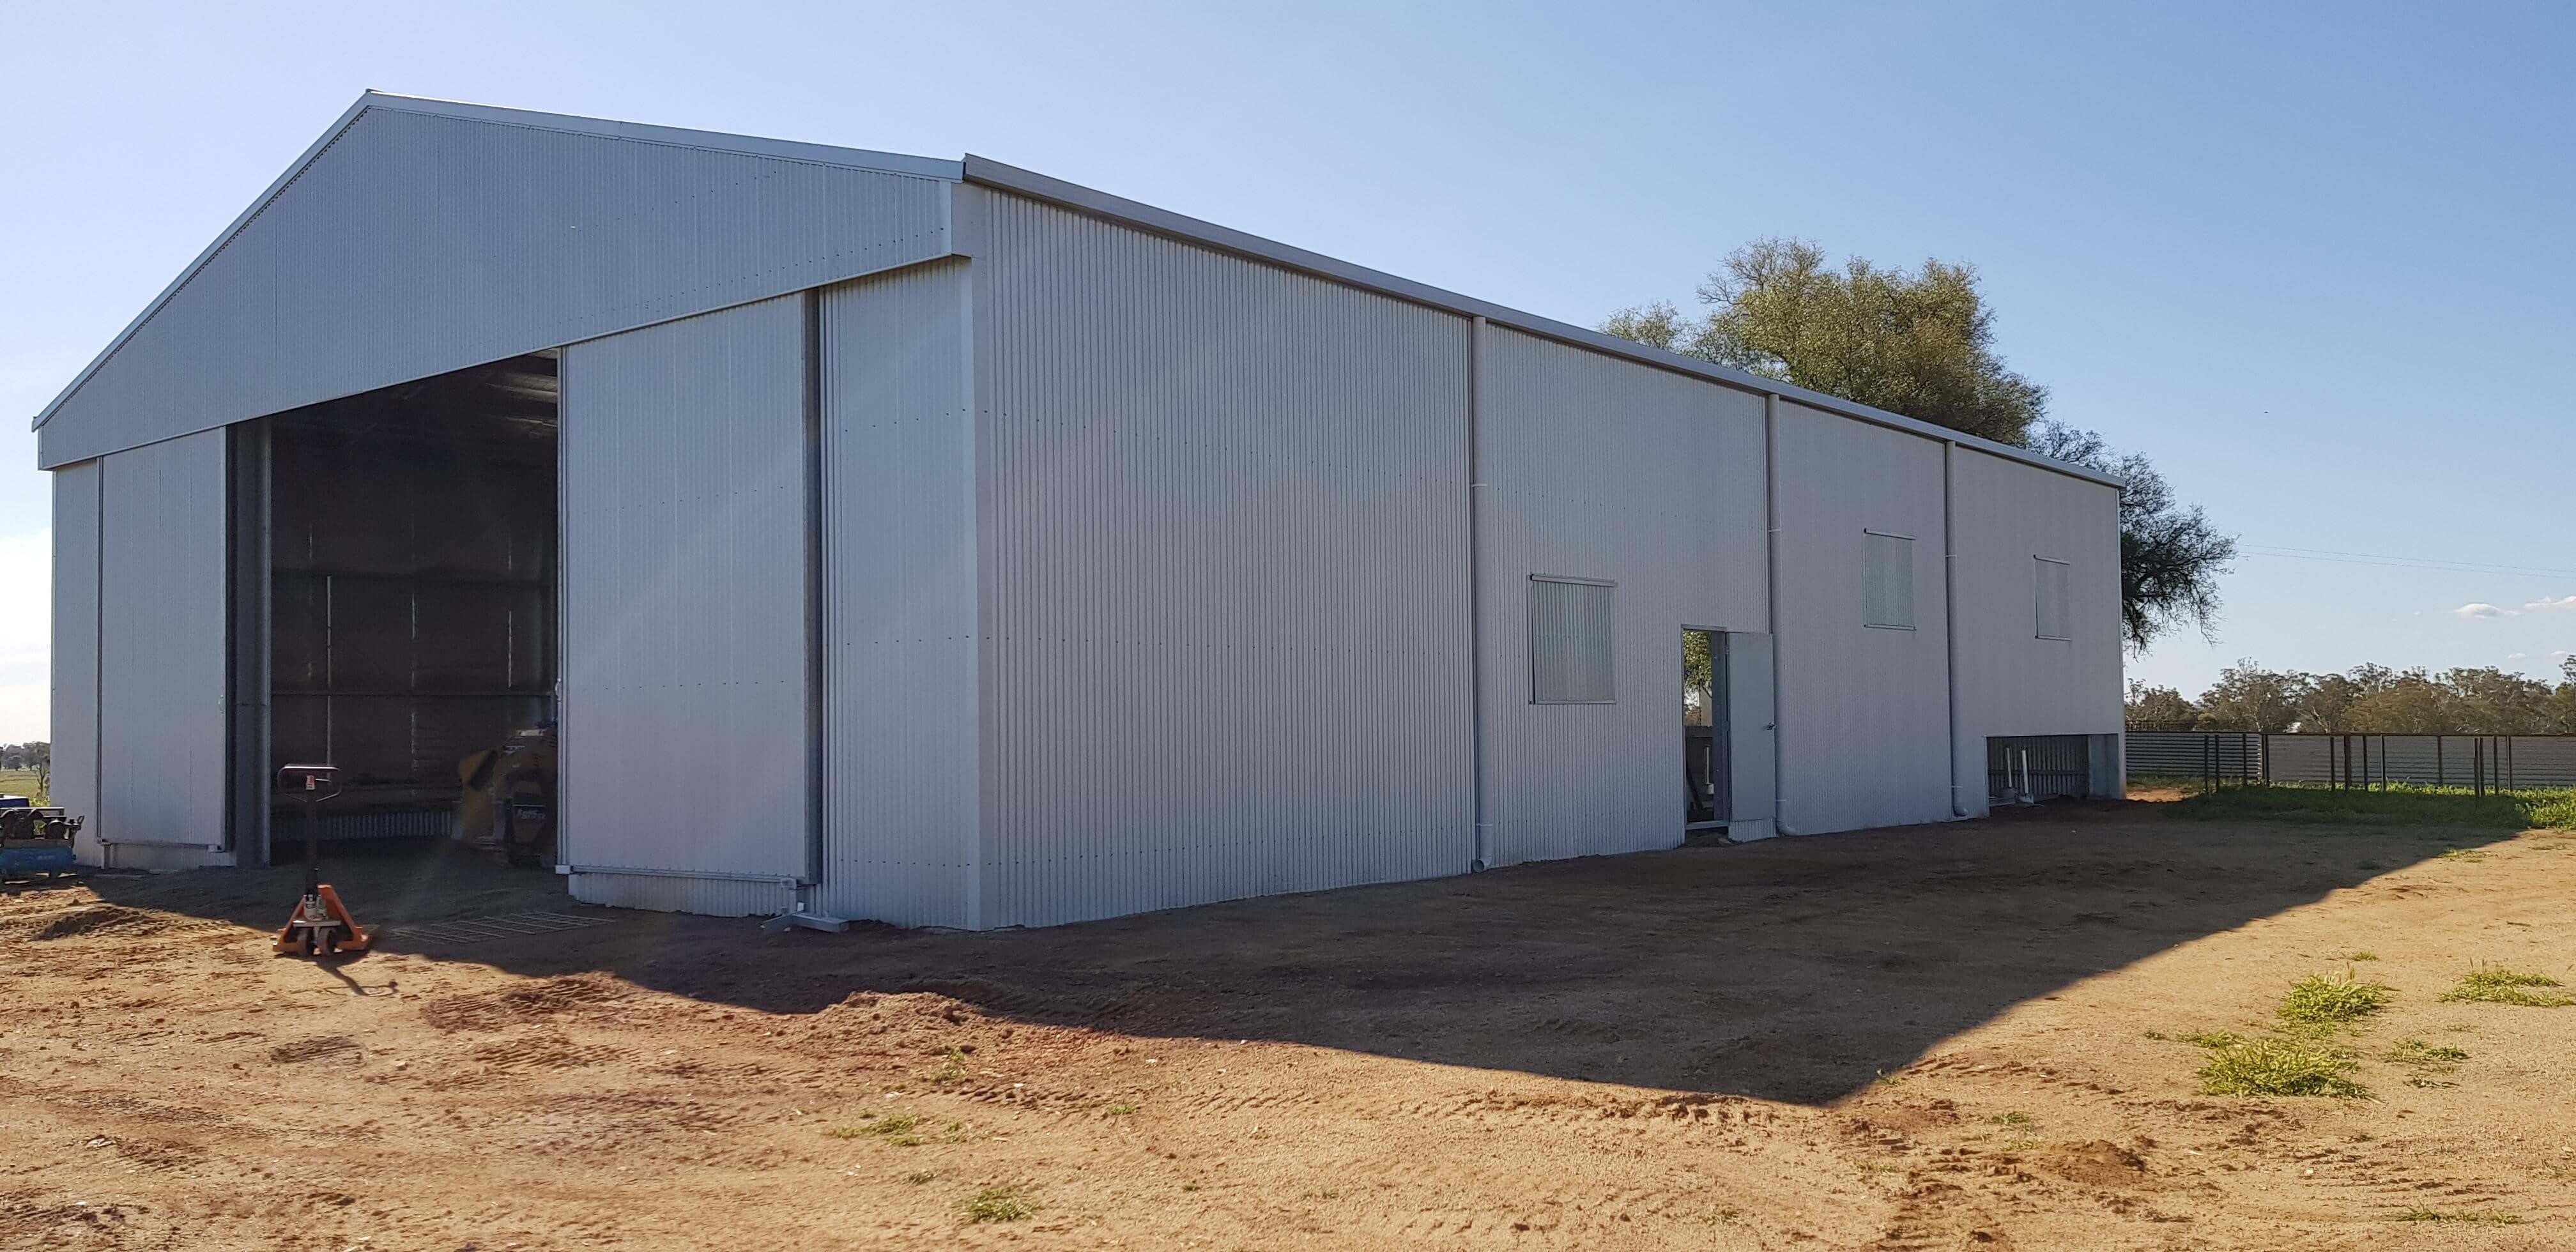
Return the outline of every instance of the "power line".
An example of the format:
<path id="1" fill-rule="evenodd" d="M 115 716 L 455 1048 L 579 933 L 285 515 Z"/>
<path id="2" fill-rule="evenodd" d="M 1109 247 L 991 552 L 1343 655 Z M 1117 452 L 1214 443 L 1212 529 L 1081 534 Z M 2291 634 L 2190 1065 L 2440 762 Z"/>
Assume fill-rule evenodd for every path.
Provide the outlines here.
<path id="1" fill-rule="evenodd" d="M 2240 550 L 2244 555 L 2444 572 L 2482 573 L 2553 578 L 2576 578 L 2576 569 L 2535 567 L 2382 554 L 2359 553 L 2291 547 L 2283 545 L 2243 544 Z"/>

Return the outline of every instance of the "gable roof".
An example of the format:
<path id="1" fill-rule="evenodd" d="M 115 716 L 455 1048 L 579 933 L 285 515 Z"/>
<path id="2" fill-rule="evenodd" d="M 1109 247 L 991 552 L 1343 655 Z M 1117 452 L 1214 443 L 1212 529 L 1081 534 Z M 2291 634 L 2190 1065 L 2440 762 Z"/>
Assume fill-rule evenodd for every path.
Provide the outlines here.
<path id="1" fill-rule="evenodd" d="M 2115 477 L 1850 401 L 1429 286 L 969 154 L 951 160 L 417 98 L 366 91 L 36 416 L 40 463 L 47 467 L 436 373 L 948 255 L 952 248 L 949 185 L 984 185 L 1405 300 L 2117 487 Z"/>

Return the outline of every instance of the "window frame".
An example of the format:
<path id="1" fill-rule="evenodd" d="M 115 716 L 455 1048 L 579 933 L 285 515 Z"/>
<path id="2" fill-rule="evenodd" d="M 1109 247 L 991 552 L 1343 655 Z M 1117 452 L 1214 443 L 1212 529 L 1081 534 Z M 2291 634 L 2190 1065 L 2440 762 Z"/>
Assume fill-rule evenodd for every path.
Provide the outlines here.
<path id="1" fill-rule="evenodd" d="M 2034 554 L 2034 638 L 2041 641 L 2073 642 L 2073 631 L 2071 604 L 2071 561 Z M 2040 570 L 2047 566 L 2056 567 L 2056 606 L 2062 634 L 2048 634 L 2049 587 Z"/>
<path id="2" fill-rule="evenodd" d="M 1910 534 L 1864 527 L 1862 533 L 1864 537 L 1862 569 L 1864 579 L 1861 610 L 1863 629 L 1913 632 L 1918 630 L 1917 599 L 1915 594 L 1914 547 L 1918 537 Z M 1872 538 L 1898 540 L 1904 543 L 1902 568 L 1906 622 L 1902 623 L 1869 621 L 1870 581 L 1877 573 L 1872 554 L 1877 549 L 1870 542 Z"/>
<path id="3" fill-rule="evenodd" d="M 1534 573 L 1528 575 L 1527 640 L 1530 704 L 1549 706 L 1601 706 L 1617 704 L 1616 659 L 1616 581 L 1578 576 Z M 1542 583 L 1597 588 L 1605 593 L 1605 634 L 1602 640 L 1603 677 L 1607 692 L 1606 697 L 1598 699 L 1552 699 L 1544 697 L 1540 686 L 1539 599 L 1534 587 Z"/>

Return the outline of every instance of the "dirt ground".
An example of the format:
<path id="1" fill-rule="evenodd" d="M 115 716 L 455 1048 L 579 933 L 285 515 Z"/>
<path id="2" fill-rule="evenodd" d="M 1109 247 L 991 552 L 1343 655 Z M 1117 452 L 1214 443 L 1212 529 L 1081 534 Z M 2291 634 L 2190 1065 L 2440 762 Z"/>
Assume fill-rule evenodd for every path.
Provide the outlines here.
<path id="1" fill-rule="evenodd" d="M 2438 1001 L 2473 961 L 2576 977 L 2576 835 L 2214 824 L 2135 804 L 2044 810 L 2005 820 L 1520 867 L 1461 878 L 1238 903 L 1038 932 L 759 935 L 754 923 L 619 912 L 584 930 L 474 942 L 392 937 L 378 954 L 333 969 L 267 956 L 262 934 L 292 898 L 293 870 L 118 876 L 0 894 L 0 1247 L 85 1248 L 514 1249 L 671 1247 L 2288 1249 L 2576 1247 L 2576 1010 Z M 2350 968 L 2394 988 L 2394 1003 L 2350 1037 L 2368 1099 L 2201 1096 L 2193 1030 L 2257 1031 L 2294 978 Z M 377 859 L 333 870 L 364 919 L 400 924 L 570 905 L 551 878 L 442 859 Z M 2440 1074 L 2378 1059 L 2410 1038 L 2468 1054 Z"/>

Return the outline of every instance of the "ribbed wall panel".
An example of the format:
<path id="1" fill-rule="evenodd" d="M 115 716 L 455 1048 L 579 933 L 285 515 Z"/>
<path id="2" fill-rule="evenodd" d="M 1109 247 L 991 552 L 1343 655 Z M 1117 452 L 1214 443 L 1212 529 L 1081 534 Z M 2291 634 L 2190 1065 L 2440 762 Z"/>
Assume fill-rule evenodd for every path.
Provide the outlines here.
<path id="1" fill-rule="evenodd" d="M 1469 322 L 1020 199 L 995 195 L 990 218 L 992 401 L 980 459 L 984 925 L 1047 924 L 1238 897 L 1461 872 L 1470 858 L 1471 781 L 1465 456 Z"/>
<path id="2" fill-rule="evenodd" d="M 222 846 L 225 841 L 227 629 L 226 436 L 218 429 L 103 457 L 100 499 L 99 772 L 96 824 L 103 841 Z"/>
<path id="3" fill-rule="evenodd" d="M 575 865 L 803 876 L 806 867 L 811 771 L 808 694 L 806 341 L 804 298 L 787 297 L 573 345 L 563 353 L 560 457 L 563 479 L 562 787 L 565 818 L 562 860 Z"/>
<path id="4" fill-rule="evenodd" d="M 39 461 L 48 466 L 517 354 L 781 294 L 946 253 L 947 182 L 936 179 L 418 112 L 382 104 L 363 109 L 341 134 L 128 339 L 42 428 Z"/>
<path id="5" fill-rule="evenodd" d="M 1480 562 L 1478 642 L 1483 655 L 1487 861 L 1498 864 L 1676 846 L 1685 822 L 1682 631 L 1685 626 L 1744 632 L 1766 629 L 1764 460 L 1761 400 L 1710 383 L 1508 330 L 1488 328 L 1482 341 L 1477 450 Z M 1613 580 L 1616 704 L 1534 705 L 1529 647 L 1531 574 Z"/>
<path id="6" fill-rule="evenodd" d="M 1986 811 L 1989 737 L 2115 734 L 2123 727 L 2122 685 L 2119 490 L 1963 448 L 1953 454 L 1952 526 L 1958 555 L 1954 570 L 1960 728 L 1956 765 L 1962 802 L 1973 815 Z M 2040 639 L 2037 602 L 2038 565 L 2034 556 L 2065 561 L 2069 639 Z"/>
<path id="7" fill-rule="evenodd" d="M 1778 404 L 1779 592 L 1780 746 L 1785 833 L 1809 834 L 1950 819 L 1948 663 L 1943 594 L 1943 444 L 1784 402 Z M 1865 627 L 1865 530 L 1912 536 L 1914 630 Z"/>
<path id="8" fill-rule="evenodd" d="M 77 854 L 84 864 L 99 864 L 98 785 L 99 576 L 102 462 L 91 460 L 64 466 L 52 472 L 51 685 L 51 803 L 89 821 L 77 840 Z"/>
<path id="9" fill-rule="evenodd" d="M 775 915 L 792 904 L 792 890 L 784 885 L 730 880 L 603 873 L 573 874 L 568 892 L 576 899 L 587 904 L 724 917 Z"/>
<path id="10" fill-rule="evenodd" d="M 968 264 L 951 260 L 826 289 L 821 296 L 826 796 L 821 907 L 838 915 L 911 925 L 968 926 L 968 874 L 975 833 L 977 704 L 975 680 L 974 409 L 968 374 Z"/>

